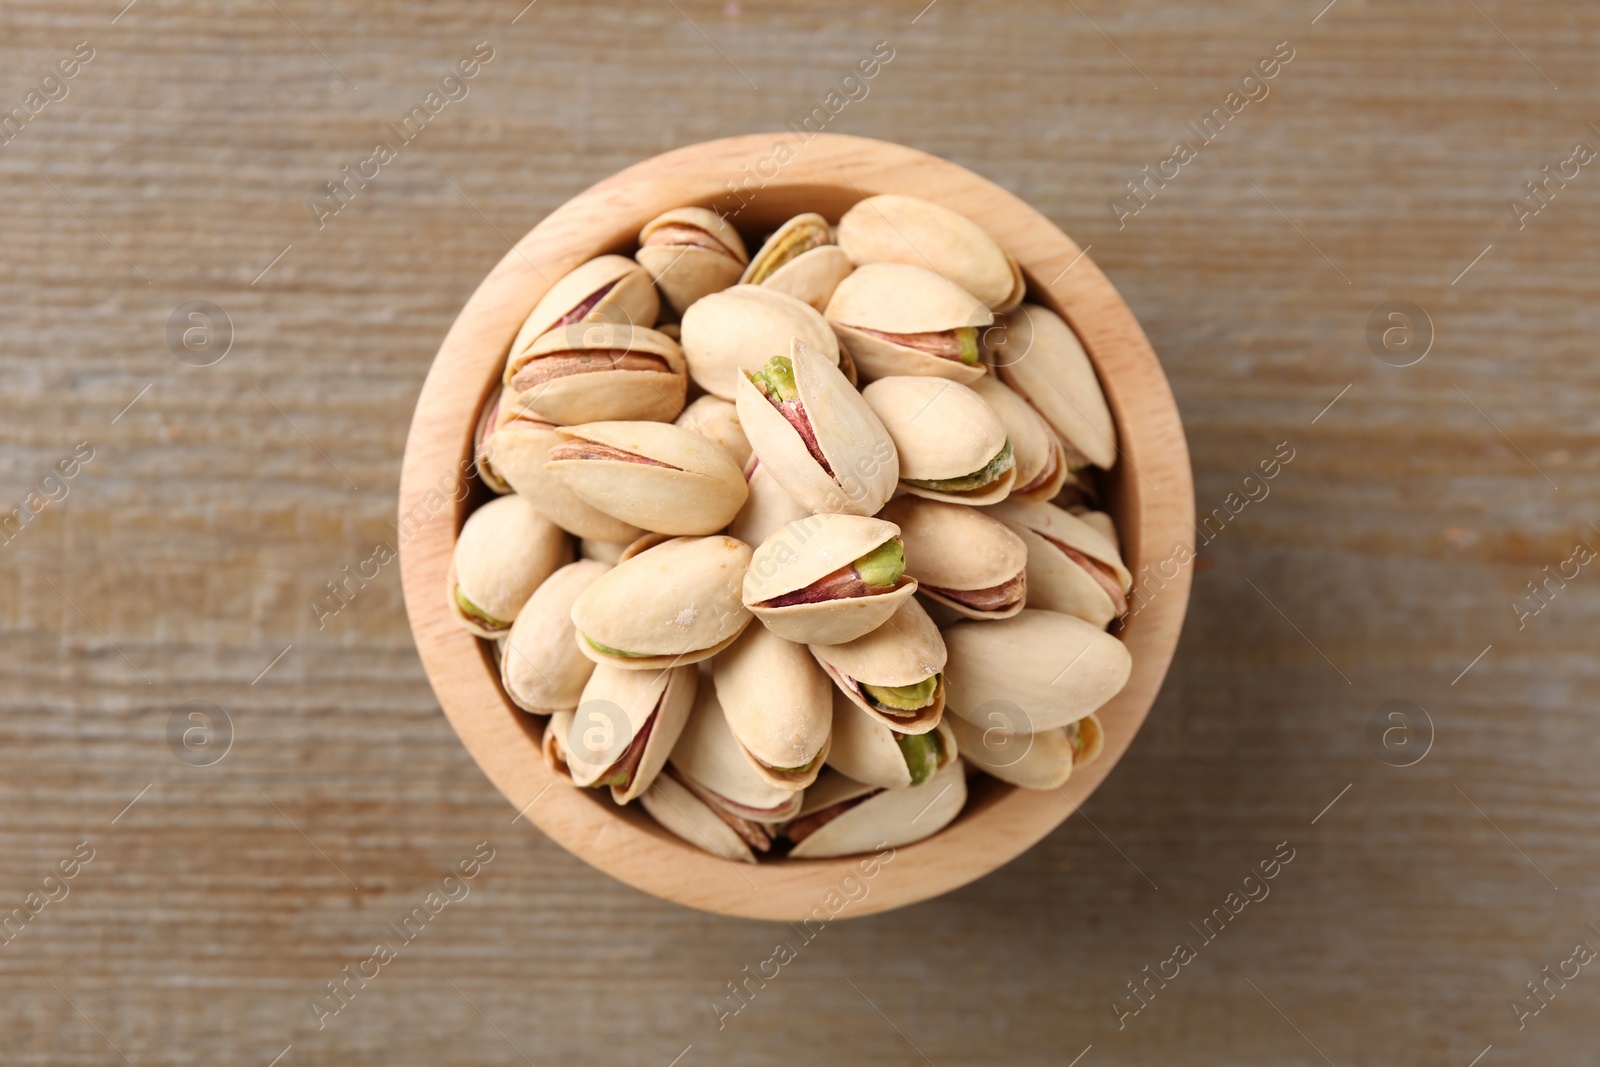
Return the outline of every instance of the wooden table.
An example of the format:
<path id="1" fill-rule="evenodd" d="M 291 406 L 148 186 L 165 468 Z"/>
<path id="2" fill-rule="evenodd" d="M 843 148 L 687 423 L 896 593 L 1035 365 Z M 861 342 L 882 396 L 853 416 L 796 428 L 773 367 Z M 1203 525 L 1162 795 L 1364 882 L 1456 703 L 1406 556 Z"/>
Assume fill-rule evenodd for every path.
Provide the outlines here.
<path id="1" fill-rule="evenodd" d="M 57 497 L 0 544 L 0 916 L 28 907 L 0 942 L 0 1056 L 7 1064 L 750 1064 L 1543 1063 L 1593 1061 L 1600 970 L 1571 961 L 1577 942 L 1600 947 L 1596 628 L 1600 581 L 1576 544 L 1598 545 L 1595 168 L 1573 159 L 1576 141 L 1598 149 L 1600 13 L 1555 2 L 1119 4 L 732 4 L 339 4 L 114 2 L 10 4 L 0 15 L 0 108 L 23 108 L 0 143 L 0 502 Z M 720 920 L 655 901 L 597 875 L 518 821 L 454 740 L 417 665 L 392 565 L 320 624 L 312 603 L 391 538 L 398 465 L 412 403 L 440 338 L 481 275 L 543 214 L 596 179 L 667 147 L 785 125 L 821 108 L 827 129 L 907 142 L 977 169 L 1031 201 L 1076 238 L 1121 288 L 1163 357 L 1188 424 L 1201 515 L 1212 512 L 1184 643 L 1147 729 L 1088 809 L 1011 867 L 936 902 L 802 936 L 789 927 Z M 334 214 L 306 206 L 382 140 L 399 151 Z M 894 58 L 832 115 L 827 94 L 881 40 Z M 391 961 L 364 962 L 432 892 L 439 909 Z M 393 128 L 432 91 L 458 95 L 406 144 Z M 727 999 L 782 941 L 799 951 L 776 977 Z M 440 80 L 482 40 L 493 54 L 465 84 Z M 1264 489 L 1245 475 L 1280 449 L 1293 457 Z M 469 882 L 443 880 L 474 853 L 494 856 Z M 1293 850 L 1266 884 L 1245 876 Z M 1240 86 L 1263 59 L 1275 75 Z"/>

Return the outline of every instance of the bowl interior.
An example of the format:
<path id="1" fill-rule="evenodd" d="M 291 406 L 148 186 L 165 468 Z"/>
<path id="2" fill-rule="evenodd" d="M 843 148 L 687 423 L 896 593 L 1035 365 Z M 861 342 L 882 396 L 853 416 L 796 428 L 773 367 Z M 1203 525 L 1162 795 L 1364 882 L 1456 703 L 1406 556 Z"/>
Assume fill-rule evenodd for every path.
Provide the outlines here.
<path id="1" fill-rule="evenodd" d="M 929 898 L 988 873 L 1021 853 L 1066 818 L 1110 772 L 1142 724 L 1172 658 L 1188 597 L 1193 513 L 1189 460 L 1176 405 L 1147 338 L 1109 281 L 1065 235 L 1025 203 L 967 169 L 902 146 L 839 135 L 814 135 L 808 142 L 789 132 L 743 136 L 696 145 L 647 160 L 584 191 L 543 220 L 496 265 L 463 310 L 443 343 L 419 398 L 405 452 L 400 491 L 401 566 L 408 613 L 424 666 L 448 718 L 475 760 L 521 814 L 580 858 L 642 890 L 688 905 L 724 914 L 792 921 L 811 915 L 866 914 Z M 458 628 L 446 607 L 445 578 L 461 523 L 489 493 L 470 476 L 473 427 L 481 405 L 498 387 L 500 369 L 521 322 L 553 281 L 596 254 L 631 251 L 641 225 L 666 209 L 693 204 L 722 210 L 755 249 L 761 236 L 797 213 L 816 210 L 834 222 L 855 201 L 888 191 L 937 201 L 974 219 L 1019 260 L 1030 284 L 1030 300 L 1048 305 L 1073 325 L 1096 367 L 1118 426 L 1121 459 L 1101 482 L 1141 598 L 1119 633 L 1134 657 L 1128 686 L 1099 713 L 1106 732 L 1104 755 L 1055 792 L 1026 792 L 978 775 L 961 816 L 941 833 L 870 864 L 867 858 L 738 864 L 709 855 L 669 835 L 634 805 L 621 810 L 592 791 L 571 788 L 547 770 L 539 750 L 543 721 L 518 711 L 502 693 L 492 647 Z"/>

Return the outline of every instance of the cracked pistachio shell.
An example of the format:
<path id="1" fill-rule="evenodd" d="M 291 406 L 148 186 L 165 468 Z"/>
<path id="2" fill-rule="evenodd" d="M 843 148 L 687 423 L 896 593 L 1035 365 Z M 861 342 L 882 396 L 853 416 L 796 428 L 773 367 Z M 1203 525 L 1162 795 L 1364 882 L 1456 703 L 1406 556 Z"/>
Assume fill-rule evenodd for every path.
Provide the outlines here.
<path id="1" fill-rule="evenodd" d="M 944 710 L 947 686 L 943 674 L 947 658 L 945 643 L 937 627 L 915 598 L 902 601 L 897 611 L 883 626 L 857 639 L 842 644 L 809 646 L 813 656 L 850 700 L 874 718 L 902 733 L 923 734 L 935 728 Z M 895 715 L 865 701 L 860 684 L 888 687 L 912 685 L 938 675 L 932 702 L 925 707 Z"/>
<path id="2" fill-rule="evenodd" d="M 765 601 L 797 591 L 840 569 L 899 536 L 899 529 L 891 522 L 857 515 L 828 514 L 807 516 L 785 525 L 757 547 L 743 582 L 743 602 L 770 631 L 786 640 L 806 644 L 838 644 L 860 637 L 884 624 L 903 601 L 916 593 L 917 581 L 904 575 L 882 592 L 778 607 L 764 606 Z"/>
<path id="3" fill-rule="evenodd" d="M 1117 431 L 1093 365 L 1078 338 L 1067 323 L 1049 309 L 1027 303 L 1004 317 L 1002 330 L 989 331 L 985 338 L 998 377 L 1036 407 L 1071 449 L 1099 468 L 1108 469 L 1117 461 Z M 996 353 L 995 347 L 1003 337 L 1004 351 Z"/>
<path id="4" fill-rule="evenodd" d="M 738 375 L 736 402 L 739 418 L 756 456 L 774 479 L 801 507 L 812 513 L 876 514 L 893 494 L 900 469 L 895 446 L 883 424 L 857 390 L 824 354 L 797 342 L 790 355 L 798 400 L 811 426 L 817 447 L 828 463 L 831 475 L 812 455 L 798 431 L 741 371 Z"/>
<path id="5" fill-rule="evenodd" d="M 929 201 L 904 195 L 884 194 L 863 200 L 842 216 L 838 229 L 838 241 L 856 264 L 896 263 L 929 267 L 976 297 L 992 310 L 1003 311 L 1020 303 L 1026 288 L 1018 264 L 986 231 L 960 213 Z"/>
<path id="6" fill-rule="evenodd" d="M 1076 505 L 1067 509 L 1074 515 L 1097 531 L 1113 546 L 1118 546 L 1120 542 L 1114 519 L 1106 512 L 1091 509 L 1082 505 Z"/>
<path id="7" fill-rule="evenodd" d="M 1023 609 L 1027 595 L 1026 576 L 1027 550 L 1022 538 L 984 510 L 908 495 L 894 498 L 879 516 L 899 526 L 905 550 L 907 573 L 917 578 L 919 593 L 965 617 L 979 619 L 1008 618 Z M 996 592 L 1021 577 L 1013 595 L 988 608 L 972 606 L 990 601 L 981 594 Z"/>
<path id="8" fill-rule="evenodd" d="M 686 310 L 682 323 L 682 344 L 691 378 L 707 392 L 726 400 L 734 400 L 736 386 L 743 373 L 759 371 L 771 357 L 788 354 L 797 340 L 826 356 L 837 367 L 841 361 L 838 339 L 821 314 L 807 304 L 786 293 L 766 287 L 741 285 L 705 297 Z"/>
<path id="9" fill-rule="evenodd" d="M 911 787 L 911 773 L 893 730 L 859 708 L 840 690 L 834 687 L 832 741 L 827 765 L 855 780 L 881 788 L 900 789 Z M 951 730 L 951 718 L 942 718 L 934 731 L 939 735 L 941 748 L 939 768 L 955 760 L 958 750 L 957 736 Z"/>
<path id="10" fill-rule="evenodd" d="M 1012 734 L 1004 732 L 999 721 L 989 727 L 974 725 L 953 714 L 948 721 L 959 743 L 962 756 L 969 763 L 1004 782 L 1027 789 L 1054 790 L 1065 784 L 1076 766 L 1094 761 L 1104 743 L 1098 720 L 1092 715 L 1067 725 L 1033 734 Z"/>
<path id="11" fill-rule="evenodd" d="M 698 299 L 738 283 L 748 259 L 743 240 L 735 229 L 714 211 L 699 207 L 684 207 L 669 210 L 646 224 L 639 234 L 640 247 L 634 258 L 647 271 L 676 314 L 680 316 Z"/>
<path id="12" fill-rule="evenodd" d="M 716 694 L 714 685 L 702 678 L 690 717 L 670 757 L 671 767 L 706 793 L 711 802 L 740 817 L 761 822 L 779 822 L 792 817 L 798 810 L 802 795 L 799 789 L 786 782 L 777 784 L 753 765 L 748 752 L 735 736 Z"/>
<path id="13" fill-rule="evenodd" d="M 1131 655 L 1120 641 L 1089 623 L 1066 614 L 1029 608 L 1012 618 L 992 621 L 964 621 L 948 627 L 943 634 L 949 657 L 946 672 L 951 712 L 980 727 L 991 728 L 990 712 L 998 712 L 1016 727 L 1009 732 L 1036 733 L 1076 721 L 1099 709 L 1123 688 L 1131 672 Z"/>
<path id="14" fill-rule="evenodd" d="M 1115 545 L 1087 522 L 1052 504 L 1008 500 L 989 512 L 1016 532 L 1028 546 L 1029 605 L 1072 615 L 1103 628 L 1127 610 L 1127 597 L 1132 588 L 1132 578 Z M 1115 599 L 1090 571 L 1062 550 L 1063 545 L 1112 570 L 1122 597 Z"/>
<path id="15" fill-rule="evenodd" d="M 650 671 L 625 670 L 599 664 L 583 690 L 566 739 L 567 760 L 573 783 L 584 788 L 600 782 L 611 767 L 625 758 L 642 731 L 647 731 L 633 774 L 625 784 L 610 786 L 613 801 L 624 805 L 647 790 L 663 768 L 686 723 L 696 692 L 698 673 L 692 666 Z"/>
<path id="16" fill-rule="evenodd" d="M 725 820 L 685 786 L 673 778 L 670 772 L 657 776 L 651 788 L 640 797 L 641 805 L 663 829 L 699 849 L 733 862 L 756 863 L 756 857 L 750 847 Z"/>
<path id="17" fill-rule="evenodd" d="M 831 684 L 804 646 L 781 639 L 763 626 L 748 626 L 738 640 L 717 656 L 712 666 L 716 694 L 730 727 L 754 770 L 775 787 L 801 789 L 813 783 L 827 756 L 831 729 Z"/>
<path id="18" fill-rule="evenodd" d="M 990 505 L 1005 499 L 1016 480 L 1015 464 L 984 487 L 964 491 L 937 490 L 911 484 L 911 480 L 938 480 L 958 478 L 981 470 L 1001 453 L 1007 440 L 1004 424 L 984 400 L 970 388 L 944 379 L 916 376 L 897 376 L 876 380 L 863 390 L 862 397 L 881 421 L 899 454 L 899 477 L 903 488 L 912 495 L 973 505 Z"/>
<path id="19" fill-rule="evenodd" d="M 1044 417 L 1010 388 L 992 376 L 987 376 L 969 386 L 984 399 L 1001 419 L 1014 450 L 1017 479 L 1007 499 L 1050 500 L 1059 492 L 1069 476 L 1068 458 L 1061 441 Z"/>
<path id="20" fill-rule="evenodd" d="M 753 259 L 740 280 L 742 284 L 759 285 L 787 293 L 822 311 L 840 281 L 854 270 L 854 265 L 847 254 L 836 244 L 831 227 L 821 215 L 809 213 L 790 219 L 770 236 Z"/>
<path id="21" fill-rule="evenodd" d="M 502 404 L 510 400 L 503 388 L 497 390 L 481 411 L 474 430 L 474 461 L 480 480 L 495 493 L 504 495 L 514 491 L 493 467 L 488 451 L 488 442 L 500 422 L 499 416 Z"/>
<path id="22" fill-rule="evenodd" d="M 573 604 L 572 617 L 579 649 L 594 662 L 643 671 L 699 662 L 712 656 L 732 643 L 753 617 L 739 600 L 740 585 L 752 553 L 748 545 L 723 535 L 698 538 L 674 538 L 622 561 L 584 590 Z M 631 656 L 614 655 L 596 648 L 596 644 Z"/>
<path id="23" fill-rule="evenodd" d="M 687 366 L 678 343 L 654 329 L 602 322 L 587 322 L 544 334 L 509 358 L 503 376 L 521 414 L 564 425 L 609 420 L 641 420 L 670 421 L 682 411 L 687 389 Z M 618 360 L 650 366 L 614 366 Z M 594 368 L 563 374 L 575 367 Z"/>
<path id="24" fill-rule="evenodd" d="M 687 406 L 675 421 L 675 425 L 696 432 L 718 444 L 742 471 L 751 457 L 751 448 L 737 417 L 736 408 L 732 402 L 713 396 L 707 395 L 698 398 Z"/>
<path id="25" fill-rule="evenodd" d="M 631 259 L 620 255 L 604 255 L 580 265 L 553 284 L 528 315 L 511 346 L 510 353 L 514 357 L 551 329 L 579 322 L 606 322 L 647 327 L 654 326 L 659 314 L 659 296 L 648 274 Z M 598 299 L 593 299 L 601 290 L 606 290 Z M 592 305 L 583 310 L 593 298 Z"/>
<path id="26" fill-rule="evenodd" d="M 771 472 L 755 459 L 746 464 L 749 498 L 728 529 L 729 534 L 748 544 L 758 545 L 787 523 L 809 516 L 811 512 L 801 505 L 780 486 L 772 476 Z"/>
<path id="27" fill-rule="evenodd" d="M 575 707 L 595 665 L 577 650 L 570 610 L 578 595 L 611 567 L 592 560 L 580 560 L 558 569 L 539 586 L 520 611 L 508 635 L 501 659 L 501 684 L 514 703 L 526 711 L 544 714 Z"/>
<path id="28" fill-rule="evenodd" d="M 450 608 L 463 627 L 477 636 L 494 639 L 507 631 L 530 596 L 556 569 L 572 561 L 572 546 L 565 533 L 519 495 L 508 495 L 493 499 L 469 515 L 456 542 L 453 561 L 447 580 Z M 502 624 L 493 627 L 467 615 L 458 598 L 465 598 L 482 614 Z"/>
<path id="29" fill-rule="evenodd" d="M 541 752 L 548 768 L 556 774 L 570 780 L 570 772 L 567 760 L 566 741 L 573 719 L 573 712 L 569 710 L 561 710 L 553 713 L 545 724 L 541 739 Z"/>
<path id="30" fill-rule="evenodd" d="M 498 427 L 485 442 L 483 455 L 511 488 L 557 525 L 576 536 L 610 542 L 626 542 L 639 535 L 639 528 L 598 510 L 586 503 L 559 478 L 546 469 L 549 450 L 561 441 L 555 425 L 535 419 L 516 417 L 513 409 L 503 402 L 499 415 Z"/>
<path id="31" fill-rule="evenodd" d="M 879 792 L 835 817 L 795 846 L 788 855 L 797 859 L 828 858 L 880 851 L 883 847 L 898 848 L 928 838 L 952 822 L 960 812 L 967 798 L 965 768 L 959 757 L 943 767 L 920 786 Z M 851 790 L 848 785 L 839 792 L 846 799 Z"/>
<path id="32" fill-rule="evenodd" d="M 874 334 L 883 333 L 898 335 L 937 334 L 964 328 L 974 329 L 972 354 L 977 354 L 977 335 L 993 321 L 993 313 L 970 294 L 938 274 L 913 265 L 882 263 L 861 267 L 840 282 L 826 307 L 826 316 L 864 378 L 871 379 L 897 375 L 929 375 L 966 383 L 985 377 L 986 367 L 980 362 L 970 365 L 957 358 L 937 355 Z"/>
<path id="33" fill-rule="evenodd" d="M 747 487 L 741 471 L 718 445 L 699 434 L 668 423 L 635 421 L 590 423 L 557 430 L 564 444 L 585 442 L 655 462 L 644 462 L 614 458 L 558 458 L 545 465 L 587 504 L 615 518 L 648 531 L 677 535 L 708 534 L 726 527 L 747 499 Z"/>

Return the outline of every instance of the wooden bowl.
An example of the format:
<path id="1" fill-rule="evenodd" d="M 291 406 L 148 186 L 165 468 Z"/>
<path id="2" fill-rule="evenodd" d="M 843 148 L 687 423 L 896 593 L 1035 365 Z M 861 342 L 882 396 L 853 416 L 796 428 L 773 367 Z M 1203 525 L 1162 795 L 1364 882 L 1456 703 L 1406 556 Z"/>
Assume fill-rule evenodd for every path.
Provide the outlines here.
<path id="1" fill-rule="evenodd" d="M 569 851 L 616 878 L 663 898 L 716 913 L 772 920 L 868 914 L 931 898 L 985 875 L 1019 855 L 1067 818 L 1107 776 L 1129 746 L 1153 702 L 1175 649 L 1189 594 L 1193 511 L 1188 451 L 1175 402 L 1151 346 L 1126 304 L 1093 262 L 1043 215 L 995 184 L 957 165 L 899 145 L 828 133 L 803 139 L 788 131 L 736 137 L 690 146 L 642 162 L 578 194 L 539 223 L 492 270 L 454 322 L 423 385 L 405 449 L 399 497 L 401 567 L 407 608 L 420 656 L 441 705 L 466 748 L 513 807 Z M 517 710 L 501 690 L 492 647 L 462 630 L 446 607 L 446 574 L 461 524 L 486 491 L 468 480 L 475 420 L 482 404 L 498 389 L 502 365 L 522 321 L 551 283 L 594 255 L 630 251 L 643 224 L 667 208 L 698 203 L 725 211 L 751 242 L 794 214 L 815 210 L 836 221 L 854 202 L 879 192 L 912 194 L 944 204 L 977 222 L 1020 260 L 1035 300 L 1049 305 L 1073 326 L 1094 362 L 1119 429 L 1122 457 L 1104 481 L 1126 560 L 1142 589 L 1148 569 L 1153 593 L 1119 633 L 1133 655 L 1132 675 L 1125 689 L 1098 713 L 1106 732 L 1104 754 L 1057 791 L 1026 791 L 976 776 L 965 811 L 941 832 L 865 869 L 860 858 L 739 864 L 709 855 L 670 835 L 634 805 L 619 810 L 606 798 L 561 782 L 546 767 L 539 750 L 543 721 Z"/>

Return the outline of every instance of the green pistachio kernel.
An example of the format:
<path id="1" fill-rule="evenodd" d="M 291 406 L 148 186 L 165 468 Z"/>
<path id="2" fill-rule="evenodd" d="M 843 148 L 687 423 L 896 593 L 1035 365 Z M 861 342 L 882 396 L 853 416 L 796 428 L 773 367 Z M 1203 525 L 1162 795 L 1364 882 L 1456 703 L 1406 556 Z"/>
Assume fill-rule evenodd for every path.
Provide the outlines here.
<path id="1" fill-rule="evenodd" d="M 904 479 L 908 484 L 936 491 L 951 492 L 963 492 L 983 488 L 1001 477 L 1014 466 L 1013 448 L 1008 438 L 1000 452 L 984 467 L 968 475 L 946 479 L 930 480 Z"/>
<path id="2" fill-rule="evenodd" d="M 806 252 L 822 246 L 824 235 L 814 230 L 796 228 L 773 247 L 770 253 L 763 258 L 749 280 L 749 284 L 760 284 L 773 274 L 779 268 Z"/>
<path id="3" fill-rule="evenodd" d="M 960 343 L 960 362 L 968 366 L 977 366 L 979 362 L 978 331 L 976 327 L 960 327 L 955 330 L 956 336 Z"/>
<path id="4" fill-rule="evenodd" d="M 814 758 L 801 765 L 789 767 L 779 766 L 772 766 L 773 770 L 790 773 L 803 773 L 809 771 L 816 762 L 816 758 Z"/>
<path id="5" fill-rule="evenodd" d="M 770 359 L 761 371 L 751 375 L 750 379 L 764 395 L 770 397 L 775 395 L 780 403 L 799 399 L 794 377 L 792 362 L 788 357 L 778 356 Z"/>
<path id="6" fill-rule="evenodd" d="M 507 629 L 511 624 L 494 618 L 485 612 L 464 595 L 458 587 L 453 590 L 453 596 L 456 604 L 460 610 L 470 618 L 490 629 Z"/>
<path id="7" fill-rule="evenodd" d="M 653 654 L 647 653 L 636 653 L 619 650 L 603 645 L 584 635 L 584 639 L 592 648 L 605 655 L 624 658 L 648 658 Z"/>
<path id="8" fill-rule="evenodd" d="M 896 742 L 901 751 L 911 775 L 911 786 L 918 786 L 931 777 L 938 768 L 942 753 L 942 744 L 939 733 L 935 730 L 921 735 L 896 735 Z"/>
<path id="9" fill-rule="evenodd" d="M 883 707 L 895 710 L 914 711 L 927 706 L 933 702 L 939 676 L 935 674 L 916 683 L 900 686 L 876 686 L 864 683 L 860 684 L 861 691 Z"/>
<path id="10" fill-rule="evenodd" d="M 903 543 L 899 538 L 893 538 L 856 560 L 852 566 L 863 583 L 876 587 L 892 587 L 898 582 L 905 570 Z"/>

